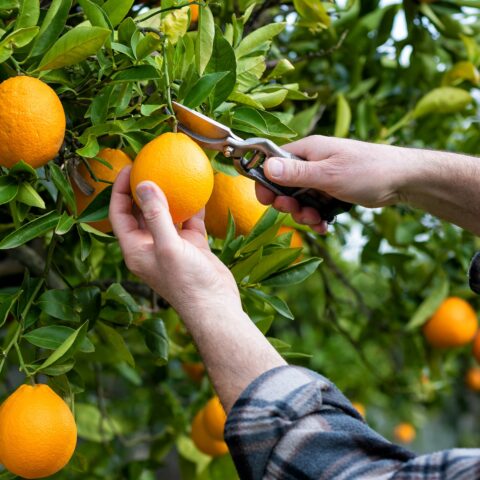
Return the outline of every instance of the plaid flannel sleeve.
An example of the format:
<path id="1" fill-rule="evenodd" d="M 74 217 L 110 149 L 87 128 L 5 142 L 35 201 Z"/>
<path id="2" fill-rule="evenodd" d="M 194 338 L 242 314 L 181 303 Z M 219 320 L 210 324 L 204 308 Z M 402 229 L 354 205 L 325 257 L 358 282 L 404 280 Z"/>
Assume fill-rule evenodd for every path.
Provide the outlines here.
<path id="1" fill-rule="evenodd" d="M 327 379 L 309 370 L 288 366 L 270 370 L 252 382 L 237 400 L 228 417 L 225 429 L 225 437 L 241 480 L 332 479 L 338 480 L 355 479 L 430 480 L 451 479 L 462 480 L 480 478 L 480 449 L 457 449 L 417 456 L 405 449 L 388 441 L 371 429 L 367 425 L 345 396 Z"/>

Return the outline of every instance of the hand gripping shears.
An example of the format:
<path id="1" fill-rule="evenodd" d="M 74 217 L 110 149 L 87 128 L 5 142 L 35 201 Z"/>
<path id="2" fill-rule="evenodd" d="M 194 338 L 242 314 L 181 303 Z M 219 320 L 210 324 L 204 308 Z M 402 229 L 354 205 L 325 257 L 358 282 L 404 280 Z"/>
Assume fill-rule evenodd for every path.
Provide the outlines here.
<path id="1" fill-rule="evenodd" d="M 245 140 L 236 135 L 226 126 L 204 115 L 176 102 L 172 102 L 173 109 L 178 121 L 178 129 L 196 141 L 201 147 L 222 152 L 225 157 L 233 159 L 233 165 L 239 173 L 256 181 L 263 185 L 279 196 L 290 196 L 296 199 L 301 206 L 313 207 L 325 221 L 332 222 L 336 215 L 349 210 L 352 205 L 332 197 L 326 193 L 311 189 L 281 186 L 269 180 L 265 175 L 263 169 L 263 162 L 271 156 L 304 160 L 278 147 L 274 142 L 264 138 L 252 138 Z"/>

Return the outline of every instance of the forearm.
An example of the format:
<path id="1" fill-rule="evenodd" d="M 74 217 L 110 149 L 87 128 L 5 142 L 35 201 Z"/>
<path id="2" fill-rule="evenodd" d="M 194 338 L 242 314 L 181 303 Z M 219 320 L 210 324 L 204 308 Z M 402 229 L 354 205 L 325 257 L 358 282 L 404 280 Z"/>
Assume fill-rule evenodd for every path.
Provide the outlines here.
<path id="1" fill-rule="evenodd" d="M 476 234 L 480 234 L 480 158 L 445 152 L 397 148 L 397 160 L 405 163 L 399 187 L 399 197 L 401 201 L 422 209 L 438 217 L 458 225 Z"/>
<path id="2" fill-rule="evenodd" d="M 241 309 L 237 302 L 226 302 L 219 299 L 217 304 L 214 300 L 203 307 L 189 308 L 189 312 L 179 312 L 196 345 L 203 360 L 214 387 L 227 413 L 245 388 L 260 375 L 273 368 L 287 364 L 249 318 Z"/>

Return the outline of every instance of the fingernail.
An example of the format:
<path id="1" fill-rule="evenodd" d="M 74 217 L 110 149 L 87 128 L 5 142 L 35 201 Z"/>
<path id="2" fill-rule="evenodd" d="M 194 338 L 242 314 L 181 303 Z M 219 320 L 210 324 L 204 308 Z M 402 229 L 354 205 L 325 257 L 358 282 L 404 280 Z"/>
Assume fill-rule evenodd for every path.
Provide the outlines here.
<path id="1" fill-rule="evenodd" d="M 152 186 L 147 183 L 144 182 L 137 186 L 136 191 L 138 197 L 142 203 L 152 198 L 154 194 L 152 187 Z"/>
<path id="2" fill-rule="evenodd" d="M 278 178 L 282 177 L 284 169 L 284 166 L 282 161 L 278 159 L 274 158 L 268 160 L 268 170 L 271 176 L 277 178 Z"/>

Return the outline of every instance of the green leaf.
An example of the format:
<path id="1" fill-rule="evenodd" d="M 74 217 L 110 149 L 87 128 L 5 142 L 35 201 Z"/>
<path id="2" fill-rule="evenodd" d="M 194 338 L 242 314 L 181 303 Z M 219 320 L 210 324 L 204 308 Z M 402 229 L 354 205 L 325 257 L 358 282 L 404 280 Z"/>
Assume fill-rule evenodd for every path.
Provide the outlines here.
<path id="1" fill-rule="evenodd" d="M 323 5 L 321 1 L 315 0 L 294 0 L 294 6 L 296 10 L 300 16 L 302 20 L 307 22 L 307 25 L 314 24 L 319 24 L 325 27 L 329 27 L 331 22 L 329 16 Z"/>
<path id="2" fill-rule="evenodd" d="M 97 331 L 107 345 L 107 347 L 113 349 L 115 352 L 116 357 L 124 361 L 129 365 L 133 367 L 135 366 L 135 362 L 133 357 L 125 341 L 122 336 L 118 331 L 102 322 L 97 322 L 95 327 Z"/>
<path id="3" fill-rule="evenodd" d="M 295 69 L 294 65 L 287 59 L 280 59 L 276 64 L 272 71 L 269 73 L 266 79 L 269 80 L 275 79 L 281 77 L 287 73 L 294 71 Z"/>
<path id="4" fill-rule="evenodd" d="M 422 326 L 433 314 L 447 296 L 449 291 L 449 282 L 447 277 L 442 271 L 436 276 L 436 281 L 430 293 L 419 306 L 405 328 L 408 332 L 414 330 Z"/>
<path id="5" fill-rule="evenodd" d="M 131 295 L 118 283 L 113 283 L 115 284 L 110 285 L 105 294 L 105 300 L 110 300 L 123 305 L 127 307 L 130 311 L 134 312 L 138 312 L 139 308 L 137 304 Z"/>
<path id="6" fill-rule="evenodd" d="M 237 282 L 241 282 L 251 271 L 254 267 L 261 260 L 264 248 L 260 247 L 249 256 L 247 258 L 243 259 L 237 263 L 231 268 L 231 272 Z"/>
<path id="7" fill-rule="evenodd" d="M 39 308 L 48 315 L 61 320 L 69 322 L 77 322 L 81 320 L 76 309 L 76 303 L 73 291 L 69 290 L 52 289 L 46 291 L 41 295 L 36 303 Z"/>
<path id="8" fill-rule="evenodd" d="M 50 5 L 31 50 L 30 55 L 32 57 L 36 57 L 42 55 L 51 47 L 62 32 L 66 23 L 72 4 L 72 0 L 53 0 Z"/>
<path id="9" fill-rule="evenodd" d="M 17 181 L 13 178 L 9 176 L 2 176 L 0 179 L 0 205 L 2 205 L 11 202 L 16 196 L 19 189 L 19 185 Z"/>
<path id="10" fill-rule="evenodd" d="M 55 234 L 60 235 L 64 235 L 70 231 L 73 226 L 76 222 L 76 219 L 65 212 L 63 212 L 62 216 L 61 216 L 55 229 Z"/>
<path id="11" fill-rule="evenodd" d="M 87 331 L 88 327 L 88 322 L 86 322 L 67 337 L 55 351 L 43 362 L 41 366 L 36 369 L 36 373 L 42 372 L 44 369 L 53 365 L 60 360 L 72 355 L 79 347 L 82 343 L 86 336 Z"/>
<path id="12" fill-rule="evenodd" d="M 17 30 L 21 28 L 25 28 L 37 25 L 40 13 L 40 4 L 39 0 L 22 0 L 19 12 L 15 24 L 14 30 Z"/>
<path id="13" fill-rule="evenodd" d="M 141 60 L 153 53 L 154 51 L 159 50 L 160 45 L 161 47 L 162 40 L 157 34 L 153 33 L 148 33 L 137 43 L 135 50 L 135 56 L 137 60 Z"/>
<path id="14" fill-rule="evenodd" d="M 275 137 L 288 139 L 296 136 L 296 133 L 287 126 L 281 122 L 277 116 L 269 112 L 261 112 L 248 107 L 238 107 L 233 114 L 233 118 L 232 127 L 243 132 L 249 133 L 260 136 Z"/>
<path id="15" fill-rule="evenodd" d="M 1 41 L 0 42 L 0 63 L 1 63 L 8 59 L 12 54 L 14 49 L 23 47 L 29 44 L 38 33 L 40 28 L 35 26 L 34 27 L 22 28 L 15 31 L 10 34 Z"/>
<path id="16" fill-rule="evenodd" d="M 283 21 L 278 23 L 272 23 L 259 28 L 248 35 L 244 38 L 235 50 L 236 57 L 239 59 L 253 53 L 260 49 L 268 49 L 268 45 L 273 38 L 284 30 L 287 25 Z"/>
<path id="17" fill-rule="evenodd" d="M 281 226 L 281 222 L 278 222 L 273 225 L 259 234 L 251 238 L 250 235 L 247 239 L 242 247 L 239 251 L 239 253 L 246 253 L 254 251 L 262 246 L 266 245 L 272 242 L 275 238 Z M 269 222 L 273 221 L 269 217 Z M 264 227 L 262 224 L 261 226 L 262 230 Z M 267 225 L 268 223 L 264 224 Z"/>
<path id="18" fill-rule="evenodd" d="M 86 59 L 97 52 L 111 33 L 109 29 L 98 27 L 77 26 L 59 38 L 42 59 L 36 70 L 51 70 L 77 64 Z"/>
<path id="19" fill-rule="evenodd" d="M 418 118 L 437 113 L 444 114 L 455 113 L 463 110 L 474 100 L 470 93 L 462 89 L 454 87 L 444 86 L 432 90 L 419 100 L 413 112 L 413 118 Z"/>
<path id="20" fill-rule="evenodd" d="M 12 309 L 16 303 L 19 297 L 22 295 L 23 291 L 21 288 L 15 294 L 5 296 L 1 299 L 0 308 L 0 328 L 4 325 Z"/>
<path id="21" fill-rule="evenodd" d="M 40 348 L 51 350 L 55 350 L 61 346 L 75 331 L 75 330 L 69 327 L 57 325 L 52 325 L 38 328 L 23 335 L 22 338 L 26 340 L 30 343 Z M 79 345 L 78 350 L 85 353 L 92 353 L 95 349 L 93 343 L 86 336 Z"/>
<path id="22" fill-rule="evenodd" d="M 279 88 L 274 91 L 255 91 L 251 93 L 251 98 L 256 102 L 260 104 L 263 108 L 267 109 L 274 108 L 283 103 L 286 98 L 288 94 L 287 89 Z"/>
<path id="23" fill-rule="evenodd" d="M 75 360 L 72 358 L 64 360 L 62 364 L 57 363 L 48 367 L 42 368 L 42 374 L 47 375 L 53 377 L 57 377 L 65 374 L 72 370 L 75 365 Z"/>
<path id="24" fill-rule="evenodd" d="M 30 183 L 24 182 L 19 187 L 17 195 L 15 199 L 19 202 L 28 205 L 32 207 L 36 207 L 41 209 L 45 209 L 46 207 L 45 203 L 41 196 L 35 190 Z"/>
<path id="25" fill-rule="evenodd" d="M 58 190 L 62 195 L 64 200 L 70 211 L 76 214 L 77 210 L 76 203 L 72 187 L 68 178 L 58 166 L 52 162 L 49 166 L 52 180 Z"/>
<path id="26" fill-rule="evenodd" d="M 117 73 L 112 76 L 112 82 L 132 82 L 153 80 L 157 80 L 161 77 L 158 72 L 155 68 L 150 65 L 142 65 L 138 66 L 135 66 L 123 71 Z"/>
<path id="27" fill-rule="evenodd" d="M 287 304 L 283 300 L 278 297 L 269 294 L 257 289 L 249 288 L 243 290 L 244 292 L 262 302 L 266 303 L 272 307 L 276 312 L 288 319 L 293 320 L 294 317 Z"/>
<path id="28" fill-rule="evenodd" d="M 195 62 L 198 75 L 203 75 L 205 69 L 209 62 L 212 55 L 215 35 L 215 25 L 212 13 L 209 7 L 205 6 L 199 10 L 199 23 L 195 47 Z"/>
<path id="29" fill-rule="evenodd" d="M 334 136 L 342 138 L 348 137 L 351 121 L 352 116 L 350 106 L 344 95 L 340 93 L 337 96 L 337 103 L 336 120 L 335 127 Z"/>
<path id="30" fill-rule="evenodd" d="M 143 322 L 140 327 L 145 339 L 145 342 L 149 350 L 157 357 L 161 360 L 162 364 L 166 364 L 168 362 L 169 350 L 168 335 L 165 328 L 164 322 L 160 319 L 149 319 Z"/>
<path id="31" fill-rule="evenodd" d="M 287 268 L 276 274 L 269 277 L 262 281 L 262 286 L 281 287 L 285 287 L 303 282 L 305 280 L 315 272 L 322 261 L 322 259 L 316 258 L 310 258 L 310 259 L 300 262 Z"/>
<path id="32" fill-rule="evenodd" d="M 113 27 L 110 22 L 106 13 L 99 5 L 90 0 L 79 0 L 78 4 L 79 3 L 85 14 L 87 18 L 90 22 L 92 26 L 104 27 L 109 29 Z"/>
<path id="33" fill-rule="evenodd" d="M 211 108 L 215 109 L 229 97 L 235 86 L 236 80 L 236 58 L 233 48 L 223 36 L 221 31 L 217 26 L 215 33 L 214 41 L 211 58 L 205 70 L 205 73 L 224 72 L 228 74 L 220 80 L 215 86 L 212 95 Z"/>
<path id="34" fill-rule="evenodd" d="M 213 91 L 218 83 L 229 73 L 227 72 L 217 72 L 215 73 L 207 74 L 200 78 L 191 88 L 187 95 L 183 101 L 184 105 L 192 109 L 202 104 Z"/>
<path id="35" fill-rule="evenodd" d="M 301 249 L 292 249 L 277 249 L 272 253 L 263 257 L 251 271 L 248 278 L 248 283 L 253 284 L 258 283 L 269 276 L 273 273 L 276 272 L 289 265 L 299 257 L 301 253 Z"/>
<path id="36" fill-rule="evenodd" d="M 248 245 L 254 240 L 272 227 L 276 223 L 279 216 L 279 212 L 271 207 L 269 207 L 262 216 L 257 222 L 246 239 L 242 249 Z M 280 228 L 280 225 L 277 227 Z"/>
<path id="37" fill-rule="evenodd" d="M 75 405 L 75 417 L 78 430 L 78 436 L 83 439 L 93 442 L 110 442 L 115 436 L 115 434 L 121 432 L 121 428 L 118 422 L 114 418 L 104 418 L 97 406 L 90 403 L 89 404 L 76 402 Z"/>
<path id="38" fill-rule="evenodd" d="M 108 216 L 112 187 L 108 186 L 97 195 L 94 199 L 82 213 L 77 220 L 85 223 L 98 221 L 106 219 Z"/>
<path id="39" fill-rule="evenodd" d="M 24 244 L 35 238 L 42 236 L 54 229 L 58 223 L 60 216 L 59 212 L 52 211 L 44 215 L 36 218 L 30 222 L 21 226 L 20 228 L 3 238 L 0 242 L 0 250 L 5 249 L 15 248 Z"/>
<path id="40" fill-rule="evenodd" d="M 134 4 L 134 0 L 108 0 L 102 5 L 103 9 L 108 16 L 113 27 L 119 25 L 126 16 Z"/>

